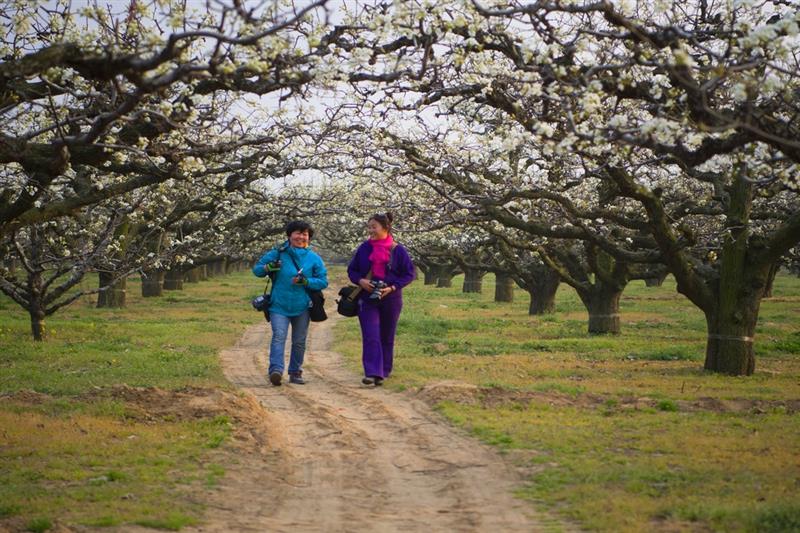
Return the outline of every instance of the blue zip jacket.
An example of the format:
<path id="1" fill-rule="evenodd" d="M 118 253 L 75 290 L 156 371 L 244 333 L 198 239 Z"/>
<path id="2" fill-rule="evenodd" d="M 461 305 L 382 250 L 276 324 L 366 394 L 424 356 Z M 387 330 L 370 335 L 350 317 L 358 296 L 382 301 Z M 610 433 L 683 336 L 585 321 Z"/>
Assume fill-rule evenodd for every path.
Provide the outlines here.
<path id="1" fill-rule="evenodd" d="M 310 302 L 310 298 L 306 289 L 313 290 L 322 290 L 328 286 L 327 271 L 320 256 L 309 248 L 293 248 L 287 241 L 280 245 L 275 247 L 265 253 L 251 270 L 258 278 L 267 276 L 266 264 L 275 261 L 280 257 L 282 264 L 273 281 L 272 297 L 269 311 L 288 317 L 298 316 L 308 309 Z M 307 285 L 292 284 L 292 279 L 296 276 L 298 269 L 291 259 L 292 255 L 308 281 Z"/>

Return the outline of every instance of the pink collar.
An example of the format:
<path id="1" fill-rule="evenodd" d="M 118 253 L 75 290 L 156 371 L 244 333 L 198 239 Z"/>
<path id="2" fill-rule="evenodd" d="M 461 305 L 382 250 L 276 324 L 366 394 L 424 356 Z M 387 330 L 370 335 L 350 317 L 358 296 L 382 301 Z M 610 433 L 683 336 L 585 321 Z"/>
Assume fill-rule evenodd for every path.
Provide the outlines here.
<path id="1" fill-rule="evenodd" d="M 388 234 L 385 238 L 381 239 L 370 239 L 369 242 L 374 248 L 382 248 L 386 249 L 390 248 L 394 241 L 391 234 Z"/>

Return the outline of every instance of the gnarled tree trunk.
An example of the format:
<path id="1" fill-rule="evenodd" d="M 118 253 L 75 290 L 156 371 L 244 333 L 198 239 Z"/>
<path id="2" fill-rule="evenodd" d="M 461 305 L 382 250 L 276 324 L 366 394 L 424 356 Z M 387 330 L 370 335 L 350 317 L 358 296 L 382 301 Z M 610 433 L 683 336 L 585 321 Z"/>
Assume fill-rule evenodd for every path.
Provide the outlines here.
<path id="1" fill-rule="evenodd" d="M 749 241 L 751 236 L 748 223 L 752 204 L 752 183 L 739 178 L 732 188 L 729 213 L 720 258 L 719 280 L 714 289 L 714 300 L 704 309 L 708 328 L 705 369 L 716 372 L 734 375 L 751 375 L 755 369 L 753 342 L 760 304 L 773 264 L 759 259 L 757 249 L 751 250 Z"/>
<path id="2" fill-rule="evenodd" d="M 30 294 L 28 309 L 30 317 L 32 335 L 35 341 L 43 341 L 45 337 L 45 318 L 46 314 L 43 300 L 42 285 L 43 285 L 42 274 L 39 270 L 28 274 L 28 286 Z"/>
<path id="3" fill-rule="evenodd" d="M 742 273 L 739 284 L 720 283 L 718 305 L 706 313 L 708 333 L 704 369 L 716 372 L 734 375 L 751 375 L 755 370 L 754 339 L 761 299 L 769 267 L 765 267 L 755 272 Z"/>
<path id="4" fill-rule="evenodd" d="M 206 270 L 206 265 L 200 265 L 192 268 L 185 273 L 184 280 L 190 283 L 197 283 L 207 279 Z"/>
<path id="5" fill-rule="evenodd" d="M 452 280 L 455 275 L 459 273 L 453 265 L 448 263 L 440 264 L 433 263 L 429 265 L 429 269 L 435 277 L 437 287 L 442 288 L 452 287 Z"/>
<path id="6" fill-rule="evenodd" d="M 780 268 L 780 262 L 775 262 L 770 268 L 767 278 L 763 296 L 765 298 L 771 298 L 773 295 L 773 288 L 774 282 Z"/>
<path id="7" fill-rule="evenodd" d="M 595 284 L 593 290 L 589 291 L 581 291 L 579 294 L 589 314 L 588 327 L 589 334 L 620 334 L 619 302 L 623 291 L 606 285 Z"/>
<path id="8" fill-rule="evenodd" d="M 142 276 L 141 289 L 143 297 L 157 297 L 163 295 L 163 286 L 165 274 L 163 270 L 157 269 L 145 270 Z"/>
<path id="9" fill-rule="evenodd" d="M 175 266 L 166 272 L 164 277 L 163 288 L 165 290 L 183 290 L 183 284 L 184 274 L 182 270 L 179 266 Z"/>
<path id="10" fill-rule="evenodd" d="M 437 280 L 437 288 L 447 288 L 452 287 L 452 281 L 455 273 L 445 267 L 440 270 Z"/>
<path id="11" fill-rule="evenodd" d="M 535 278 L 529 285 L 527 290 L 530 296 L 529 315 L 539 315 L 551 313 L 555 312 L 555 298 L 560 282 L 560 278 L 557 272 L 549 268 L 541 269 L 542 273 Z"/>
<path id="12" fill-rule="evenodd" d="M 644 279 L 646 287 L 661 287 L 668 274 L 669 273 L 665 272 L 664 273 L 656 277 L 648 278 Z"/>
<path id="13" fill-rule="evenodd" d="M 217 260 L 214 264 L 214 269 L 213 276 L 224 276 L 226 273 L 227 259 L 223 257 Z"/>
<path id="14" fill-rule="evenodd" d="M 494 302 L 513 302 L 513 291 L 515 283 L 512 277 L 508 274 L 496 273 L 495 294 Z"/>
<path id="15" fill-rule="evenodd" d="M 424 285 L 432 285 L 436 283 L 436 274 L 435 269 L 431 265 L 426 262 L 420 262 L 416 266 L 423 274 L 424 281 Z"/>
<path id="16" fill-rule="evenodd" d="M 125 308 L 126 298 L 127 278 L 123 277 L 115 281 L 115 277 L 114 273 L 108 272 L 99 272 L 99 284 L 101 289 L 98 295 L 96 308 Z"/>
<path id="17" fill-rule="evenodd" d="M 482 279 L 486 272 L 481 270 L 468 268 L 465 271 L 465 275 L 462 288 L 462 292 L 467 293 L 482 293 Z"/>

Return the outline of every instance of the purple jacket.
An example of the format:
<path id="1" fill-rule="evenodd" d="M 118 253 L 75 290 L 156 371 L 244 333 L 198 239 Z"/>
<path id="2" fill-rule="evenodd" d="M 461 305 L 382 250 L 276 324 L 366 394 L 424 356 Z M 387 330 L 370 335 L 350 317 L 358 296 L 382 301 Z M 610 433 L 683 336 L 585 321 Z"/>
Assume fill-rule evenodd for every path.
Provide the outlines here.
<path id="1" fill-rule="evenodd" d="M 400 243 L 391 252 L 386 274 L 384 281 L 389 285 L 396 285 L 397 291 L 389 294 L 386 298 L 400 297 L 401 289 L 413 281 L 416 276 L 415 267 L 406 249 Z M 348 266 L 348 274 L 350 281 L 357 285 L 359 280 L 366 277 L 372 265 L 369 257 L 372 251 L 372 246 L 368 239 L 358 247 Z M 366 297 L 368 293 L 362 291 L 361 297 Z"/>

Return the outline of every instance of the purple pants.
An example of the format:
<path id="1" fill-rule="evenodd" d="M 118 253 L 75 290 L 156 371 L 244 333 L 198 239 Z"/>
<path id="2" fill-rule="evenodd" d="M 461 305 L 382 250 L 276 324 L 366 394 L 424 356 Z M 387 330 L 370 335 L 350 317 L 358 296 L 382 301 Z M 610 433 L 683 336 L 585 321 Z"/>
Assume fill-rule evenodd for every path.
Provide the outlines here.
<path id="1" fill-rule="evenodd" d="M 358 315 L 362 333 L 362 360 L 365 376 L 386 378 L 391 374 L 393 363 L 393 356 L 394 340 L 398 321 L 403 304 L 401 294 L 389 296 L 381 300 L 373 301 L 366 299 L 362 299 Z"/>

